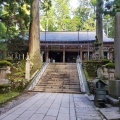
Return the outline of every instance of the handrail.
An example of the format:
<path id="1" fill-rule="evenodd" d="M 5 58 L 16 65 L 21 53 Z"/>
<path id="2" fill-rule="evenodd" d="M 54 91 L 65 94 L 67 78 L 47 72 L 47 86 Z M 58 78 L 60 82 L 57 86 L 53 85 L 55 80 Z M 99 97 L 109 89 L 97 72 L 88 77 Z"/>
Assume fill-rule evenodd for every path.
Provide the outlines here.
<path id="1" fill-rule="evenodd" d="M 35 86 L 38 82 L 46 69 L 49 64 L 49 63 L 46 62 L 42 67 L 33 78 L 30 84 L 27 88 L 27 90 L 33 90 Z"/>
<path id="2" fill-rule="evenodd" d="M 77 67 L 78 73 L 80 84 L 81 92 L 86 93 L 90 94 L 89 93 L 89 90 L 87 82 L 82 68 L 82 63 L 77 63 Z"/>

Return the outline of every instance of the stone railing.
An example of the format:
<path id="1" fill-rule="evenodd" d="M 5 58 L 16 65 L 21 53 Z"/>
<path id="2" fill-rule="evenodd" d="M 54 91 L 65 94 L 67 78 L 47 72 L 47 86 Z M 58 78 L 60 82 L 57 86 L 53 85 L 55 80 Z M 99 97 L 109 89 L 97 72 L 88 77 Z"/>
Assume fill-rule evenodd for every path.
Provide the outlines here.
<path id="1" fill-rule="evenodd" d="M 33 90 L 35 86 L 38 82 L 42 76 L 47 67 L 49 63 L 45 63 L 42 67 L 36 74 L 33 78 L 30 84 L 29 85 L 26 90 Z"/>
<path id="2" fill-rule="evenodd" d="M 79 78 L 80 84 L 81 92 L 89 94 L 89 90 L 87 82 L 85 77 L 84 72 L 82 68 L 82 63 L 77 63 L 78 76 Z"/>

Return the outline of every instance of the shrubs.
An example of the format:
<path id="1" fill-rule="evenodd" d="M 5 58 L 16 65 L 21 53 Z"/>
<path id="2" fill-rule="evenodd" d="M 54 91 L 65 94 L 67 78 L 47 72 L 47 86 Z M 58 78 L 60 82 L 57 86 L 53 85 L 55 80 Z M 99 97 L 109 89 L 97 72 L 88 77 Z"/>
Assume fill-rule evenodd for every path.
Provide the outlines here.
<path id="1" fill-rule="evenodd" d="M 11 86 L 11 90 L 18 91 L 19 92 L 23 91 L 28 84 L 28 81 L 26 80 L 10 80 Z"/>
<path id="2" fill-rule="evenodd" d="M 6 93 L 10 91 L 11 88 L 9 84 L 0 84 L 0 95 L 2 93 Z"/>
<path id="3" fill-rule="evenodd" d="M 101 61 L 89 60 L 90 61 L 85 61 L 84 64 L 84 66 L 87 72 L 89 77 L 96 77 L 97 75 L 97 69 L 102 66 L 102 62 Z"/>
<path id="4" fill-rule="evenodd" d="M 115 68 L 115 64 L 111 62 L 109 61 L 111 60 L 104 59 L 100 61 L 93 60 L 85 61 L 84 62 L 84 66 L 87 72 L 89 77 L 96 77 L 97 75 L 97 70 L 98 68 L 103 66 L 109 69 L 111 68 Z"/>

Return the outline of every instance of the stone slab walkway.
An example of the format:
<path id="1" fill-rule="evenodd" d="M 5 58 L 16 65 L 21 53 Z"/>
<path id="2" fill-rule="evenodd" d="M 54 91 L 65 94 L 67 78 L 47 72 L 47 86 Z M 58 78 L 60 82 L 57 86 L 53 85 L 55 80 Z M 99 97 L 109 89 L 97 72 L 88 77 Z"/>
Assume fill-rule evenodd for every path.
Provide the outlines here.
<path id="1" fill-rule="evenodd" d="M 15 107 L 9 111 L 4 114 L 0 116 L 0 120 L 102 120 L 101 116 L 100 115 L 95 109 L 94 105 L 83 95 L 79 94 L 73 94 L 55 93 L 39 93 L 34 96 L 21 104 Z"/>
<path id="2" fill-rule="evenodd" d="M 104 117 L 108 120 L 120 120 L 120 112 L 119 107 L 110 107 L 108 108 L 100 108 L 99 111 L 104 115 L 102 116 L 106 116 Z"/>

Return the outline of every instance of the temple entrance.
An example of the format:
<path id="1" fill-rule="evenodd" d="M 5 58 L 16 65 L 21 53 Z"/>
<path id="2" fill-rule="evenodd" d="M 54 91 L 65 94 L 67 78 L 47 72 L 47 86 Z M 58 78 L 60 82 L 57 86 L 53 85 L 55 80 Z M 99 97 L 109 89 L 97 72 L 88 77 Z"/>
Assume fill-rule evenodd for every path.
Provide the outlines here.
<path id="1" fill-rule="evenodd" d="M 54 59 L 55 61 L 56 62 L 63 62 L 63 52 L 61 51 L 50 51 L 49 54 L 50 61 L 51 63 Z"/>
<path id="2" fill-rule="evenodd" d="M 76 59 L 78 55 L 78 52 L 66 52 L 65 55 L 65 62 L 74 63 L 76 63 Z"/>

